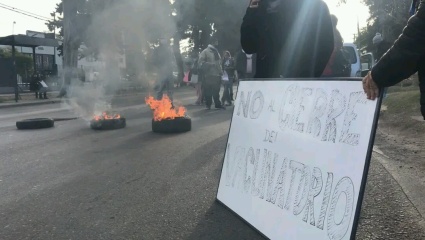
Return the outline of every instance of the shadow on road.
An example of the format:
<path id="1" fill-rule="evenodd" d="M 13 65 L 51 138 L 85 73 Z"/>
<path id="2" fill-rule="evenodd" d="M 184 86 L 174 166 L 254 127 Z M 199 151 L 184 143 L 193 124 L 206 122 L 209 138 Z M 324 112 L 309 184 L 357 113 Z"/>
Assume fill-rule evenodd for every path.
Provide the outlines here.
<path id="1" fill-rule="evenodd" d="M 203 218 L 198 224 L 191 234 L 187 239 L 192 240 L 205 239 L 248 239 L 253 240 L 257 239 L 261 240 L 265 239 L 256 231 L 249 226 L 240 218 L 229 210 L 224 206 L 216 201 L 215 201 Z"/>
<path id="2" fill-rule="evenodd" d="M 175 173 L 178 176 L 184 176 L 188 173 L 193 173 L 197 172 L 202 168 L 210 163 L 212 156 L 218 152 L 223 152 L 223 157 L 226 146 L 227 138 L 227 134 L 213 140 L 215 141 L 208 142 L 192 151 L 189 146 L 187 151 L 191 151 L 191 154 L 181 162 Z M 217 151 L 217 148 L 224 149 L 221 151 Z M 220 172 L 216 178 L 219 179 Z"/>

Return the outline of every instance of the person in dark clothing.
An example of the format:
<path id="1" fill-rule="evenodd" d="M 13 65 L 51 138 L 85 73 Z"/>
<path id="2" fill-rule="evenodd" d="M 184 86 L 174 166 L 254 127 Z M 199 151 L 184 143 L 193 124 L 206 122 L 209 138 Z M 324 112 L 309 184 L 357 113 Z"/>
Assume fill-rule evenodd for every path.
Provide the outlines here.
<path id="1" fill-rule="evenodd" d="M 379 88 L 389 87 L 394 85 L 409 77 L 417 72 L 419 77 L 419 84 L 421 95 L 420 99 L 421 111 L 425 121 L 425 0 L 420 0 L 420 4 L 416 12 L 409 20 L 402 33 L 387 53 L 384 55 L 363 80 L 363 88 L 369 100 L 375 100 L 379 94 Z"/>
<path id="2" fill-rule="evenodd" d="M 35 92 L 35 96 L 37 100 L 39 97 L 39 91 L 41 87 L 40 80 L 41 82 L 41 80 L 38 73 L 34 73 L 36 74 L 33 74 L 30 84 L 30 91 L 31 91 Z M 40 100 L 42 97 L 41 92 L 40 94 Z"/>
<path id="3" fill-rule="evenodd" d="M 392 45 L 392 44 L 385 40 L 380 33 L 376 33 L 375 37 L 373 39 L 374 51 L 374 55 L 377 60 L 378 60 L 389 50 Z"/>
<path id="4" fill-rule="evenodd" d="M 320 77 L 322 74 L 334 48 L 333 37 L 333 29 L 329 10 L 326 4 L 321 0 L 251 0 L 250 5 L 245 14 L 241 28 L 241 43 L 245 52 L 249 54 L 257 53 L 256 73 L 254 78 L 301 78 Z"/>
<path id="5" fill-rule="evenodd" d="M 236 72 L 237 70 L 239 80 L 249 78 L 253 78 L 255 74 L 256 70 L 256 54 L 247 54 L 242 50 L 237 54 L 236 59 Z"/>
<path id="6" fill-rule="evenodd" d="M 334 48 L 330 58 L 322 75 L 322 77 L 350 77 L 351 71 L 351 65 L 347 56 L 343 53 L 345 53 L 343 46 L 343 39 L 338 29 L 337 28 L 338 20 L 335 15 L 331 15 L 331 18 L 333 26 L 334 44 Z"/>
<path id="7" fill-rule="evenodd" d="M 175 59 L 174 55 L 169 45 L 169 41 L 165 38 L 161 38 L 159 42 L 159 46 L 155 49 L 153 61 L 157 69 L 158 79 L 157 85 L 158 83 L 157 100 L 161 100 L 162 98 L 165 91 L 170 100 L 173 101 L 174 80 L 173 75 L 173 63 Z"/>
<path id="8" fill-rule="evenodd" d="M 86 82 L 86 73 L 82 66 L 81 66 L 80 70 L 79 68 L 78 76 L 81 82 Z"/>

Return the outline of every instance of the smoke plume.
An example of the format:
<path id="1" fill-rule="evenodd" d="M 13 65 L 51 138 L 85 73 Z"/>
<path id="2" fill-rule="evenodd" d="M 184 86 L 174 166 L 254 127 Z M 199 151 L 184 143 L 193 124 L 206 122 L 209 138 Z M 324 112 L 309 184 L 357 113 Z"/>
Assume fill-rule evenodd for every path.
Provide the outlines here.
<path id="1" fill-rule="evenodd" d="M 102 9 L 97 9 L 92 14 L 91 22 L 87 29 L 85 38 L 90 54 L 97 57 L 99 61 L 103 62 L 103 66 L 98 71 L 98 76 L 94 81 L 83 83 L 74 76 L 68 91 L 69 98 L 67 102 L 81 117 L 88 120 L 92 118 L 94 114 L 98 114 L 102 112 L 111 110 L 111 101 L 115 92 L 123 88 L 128 82 L 120 79 L 122 75 L 123 68 L 131 69 L 135 69 L 139 76 L 133 76 L 133 81 L 136 79 L 144 79 L 140 75 L 146 74 L 145 61 L 153 44 L 160 38 L 171 39 L 176 30 L 176 27 L 171 14 L 170 2 L 162 0 L 143 1 L 137 0 L 123 0 L 121 1 L 115 1 Z M 128 56 L 138 56 L 129 60 Z M 147 87 L 147 83 L 143 82 L 142 85 Z M 147 81 L 152 80 L 146 78 L 142 81 Z"/>

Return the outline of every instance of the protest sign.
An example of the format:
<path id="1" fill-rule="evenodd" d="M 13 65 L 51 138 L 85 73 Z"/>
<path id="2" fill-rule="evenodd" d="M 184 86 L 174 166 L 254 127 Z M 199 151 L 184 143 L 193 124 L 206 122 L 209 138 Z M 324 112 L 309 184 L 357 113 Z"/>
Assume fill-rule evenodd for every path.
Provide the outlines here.
<path id="1" fill-rule="evenodd" d="M 350 239 L 355 236 L 372 150 L 381 101 L 368 101 L 364 93 L 359 79 L 332 80 L 322 79 L 305 80 L 253 80 L 240 82 L 229 134 L 217 196 L 217 200 L 241 217 L 249 224 L 270 239 L 297 239 L 314 240 L 329 239 L 333 240 Z"/>

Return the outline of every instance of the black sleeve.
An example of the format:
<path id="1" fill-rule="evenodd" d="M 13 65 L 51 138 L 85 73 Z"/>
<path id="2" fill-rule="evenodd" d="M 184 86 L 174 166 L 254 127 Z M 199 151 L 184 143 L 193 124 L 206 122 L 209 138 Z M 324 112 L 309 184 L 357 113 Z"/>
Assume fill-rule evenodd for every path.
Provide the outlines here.
<path id="1" fill-rule="evenodd" d="M 252 54 L 257 52 L 259 44 L 259 38 L 258 29 L 257 24 L 258 26 L 259 9 L 252 8 L 248 8 L 244 17 L 243 20 L 241 27 L 241 44 L 244 51 L 248 54 Z"/>
<path id="2" fill-rule="evenodd" d="M 410 18 L 402 33 L 391 48 L 388 51 L 372 69 L 372 77 L 379 87 L 387 87 L 392 86 L 411 76 L 413 74 L 418 70 L 418 61 L 425 56 L 425 0 L 421 0 L 418 12 L 414 16 Z"/>
<path id="3" fill-rule="evenodd" d="M 334 34 L 332 22 L 330 15 L 329 9 L 325 3 L 321 1 L 321 5 L 320 7 L 321 11 L 319 11 L 318 19 L 320 19 L 318 23 L 319 24 L 318 31 L 318 35 L 319 43 L 317 44 L 318 48 L 316 51 L 317 56 L 315 70 L 315 77 L 321 76 L 327 64 L 334 49 Z"/>

